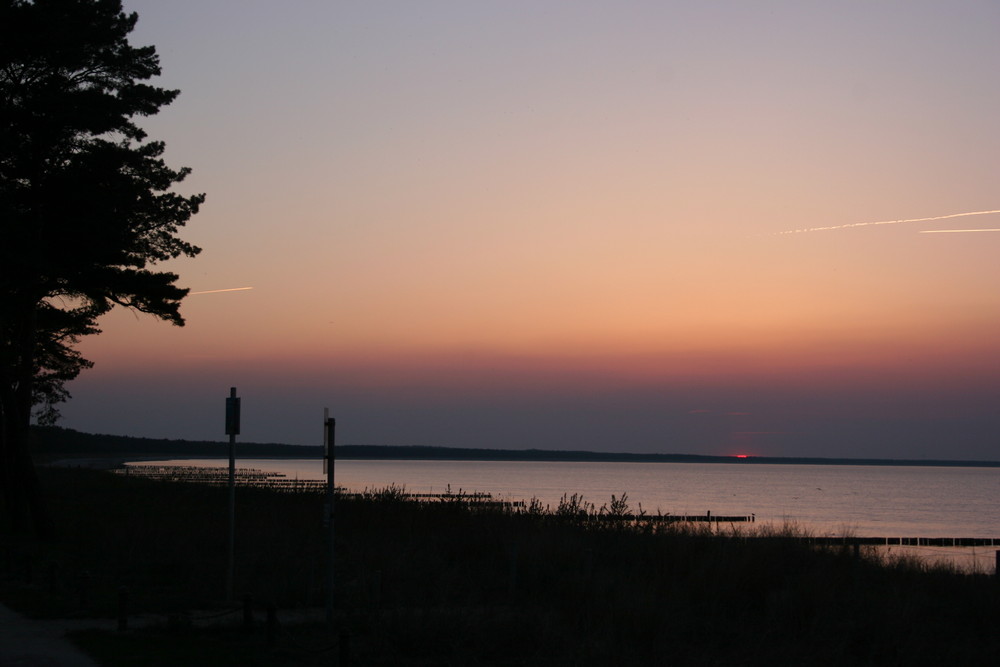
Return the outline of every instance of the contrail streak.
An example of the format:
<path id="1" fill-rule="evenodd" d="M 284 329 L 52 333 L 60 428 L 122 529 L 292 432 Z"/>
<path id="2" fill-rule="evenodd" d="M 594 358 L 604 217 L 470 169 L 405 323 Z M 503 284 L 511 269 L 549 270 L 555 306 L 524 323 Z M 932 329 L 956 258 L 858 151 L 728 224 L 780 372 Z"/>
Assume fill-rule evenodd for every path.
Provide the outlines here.
<path id="1" fill-rule="evenodd" d="M 860 227 L 880 225 L 888 225 L 941 220 L 972 216 L 995 214 L 1000 213 L 1000 210 L 989 210 L 985 211 L 969 212 L 921 218 L 863 222 L 832 226 L 819 227 L 778 232 L 781 235 L 836 230 Z"/>
<path id="2" fill-rule="evenodd" d="M 189 291 L 189 295 L 228 292 L 250 290 L 254 287 L 240 287 L 238 288 L 232 288 L 200 291 L 190 292 Z"/>
<path id="3" fill-rule="evenodd" d="M 961 233 L 984 232 L 1000 232 L 1000 228 L 984 228 L 982 229 L 953 229 L 931 230 L 922 230 L 918 233 L 926 234 L 943 233 Z"/>

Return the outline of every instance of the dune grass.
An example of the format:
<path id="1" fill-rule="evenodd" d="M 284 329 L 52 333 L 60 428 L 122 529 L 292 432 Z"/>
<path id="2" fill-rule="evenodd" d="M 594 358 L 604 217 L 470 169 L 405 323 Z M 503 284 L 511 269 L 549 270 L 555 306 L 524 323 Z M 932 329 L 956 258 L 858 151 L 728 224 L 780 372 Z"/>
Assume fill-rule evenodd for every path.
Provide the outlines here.
<path id="1" fill-rule="evenodd" d="M 595 520 L 595 515 L 629 514 L 625 496 L 596 506 L 578 496 L 567 496 L 556 508 L 481 506 L 460 496 L 446 502 L 414 502 L 392 487 L 337 501 L 336 628 L 320 624 L 286 627 L 269 643 L 262 631 L 169 628 L 165 618 L 183 610 L 225 610 L 226 490 L 198 485 L 131 479 L 91 470 L 44 469 L 43 481 L 61 528 L 55 540 L 44 544 L 10 535 L 0 535 L 0 600 L 35 616 L 115 616 L 121 586 L 127 589 L 130 612 L 163 615 L 162 627 L 118 633 L 85 633 L 78 641 L 104 664 L 225 664 L 231 654 L 239 664 L 335 665 L 339 640 L 349 641 L 352 665 L 770 665 L 774 664 L 871 665 L 988 661 L 1000 657 L 1000 592 L 992 576 L 968 574 L 911 560 L 886 560 L 873 551 L 818 548 L 802 543 L 793 527 L 710 526 Z M 282 609 L 322 607 L 326 556 L 322 494 L 249 488 L 237 490 L 237 603 L 248 593 L 259 607 L 271 603 Z"/>

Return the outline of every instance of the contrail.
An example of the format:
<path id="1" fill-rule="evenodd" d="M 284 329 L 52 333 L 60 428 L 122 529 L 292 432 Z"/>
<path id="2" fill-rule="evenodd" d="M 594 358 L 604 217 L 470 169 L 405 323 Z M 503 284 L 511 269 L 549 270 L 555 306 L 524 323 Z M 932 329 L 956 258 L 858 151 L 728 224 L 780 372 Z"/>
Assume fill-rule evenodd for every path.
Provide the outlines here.
<path id="1" fill-rule="evenodd" d="M 241 287 L 237 288 L 231 288 L 189 292 L 189 295 L 202 294 L 237 291 L 252 290 L 254 287 Z"/>
<path id="2" fill-rule="evenodd" d="M 922 230 L 918 233 L 926 234 L 941 233 L 961 233 L 984 232 L 1000 232 L 1000 228 L 985 228 L 983 229 L 953 229 L 931 230 Z"/>
<path id="3" fill-rule="evenodd" d="M 779 235 L 804 233 L 811 232 L 836 230 L 859 227 L 882 225 L 888 225 L 941 220 L 972 216 L 995 214 L 1000 213 L 1000 210 L 989 210 L 985 211 L 969 212 L 921 218 L 863 222 L 832 226 L 819 227 L 778 232 Z"/>

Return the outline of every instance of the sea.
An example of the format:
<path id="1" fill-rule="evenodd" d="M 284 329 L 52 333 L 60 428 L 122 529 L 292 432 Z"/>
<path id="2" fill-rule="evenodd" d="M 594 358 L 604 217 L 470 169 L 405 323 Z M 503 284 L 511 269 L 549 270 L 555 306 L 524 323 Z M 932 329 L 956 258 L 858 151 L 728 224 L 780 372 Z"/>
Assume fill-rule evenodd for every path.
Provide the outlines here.
<path id="1" fill-rule="evenodd" d="M 1000 540 L 1000 467 L 718 463 L 556 462 L 384 460 L 337 460 L 334 469 L 335 485 L 358 492 L 395 486 L 413 494 L 488 493 L 498 500 L 527 501 L 534 499 L 554 509 L 563 497 L 575 494 L 598 509 L 624 496 L 632 513 L 686 515 L 753 516 L 755 526 L 792 527 L 817 536 L 994 538 Z M 886 547 L 886 551 L 947 560 L 969 568 L 994 571 L 997 547 Z M 290 479 L 325 479 L 322 461 L 295 459 L 237 459 L 237 467 L 276 472 Z M 137 461 L 131 465 L 163 465 L 228 467 L 228 459 L 185 459 L 166 461 Z"/>

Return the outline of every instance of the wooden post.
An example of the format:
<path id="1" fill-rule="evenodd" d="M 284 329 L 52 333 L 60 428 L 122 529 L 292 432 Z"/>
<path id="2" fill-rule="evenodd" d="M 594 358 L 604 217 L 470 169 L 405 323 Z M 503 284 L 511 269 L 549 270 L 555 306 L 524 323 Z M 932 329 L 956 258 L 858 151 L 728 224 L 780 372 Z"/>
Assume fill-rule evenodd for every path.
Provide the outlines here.
<path id="1" fill-rule="evenodd" d="M 89 604 L 89 589 L 90 575 L 89 571 L 85 571 L 80 575 L 79 584 L 79 589 L 80 609 L 86 609 Z"/>
<path id="2" fill-rule="evenodd" d="M 350 637 L 348 633 L 345 629 L 341 629 L 339 633 L 338 642 L 338 667 L 348 667 L 350 663 Z"/>
<path id="3" fill-rule="evenodd" d="M 995 551 L 995 562 L 996 560 L 995 569 L 995 576 L 1000 582 L 1000 550 Z"/>
<path id="4" fill-rule="evenodd" d="M 118 592 L 118 630 L 123 631 L 127 630 L 127 618 L 128 594 L 126 586 L 120 586 Z"/>
<path id="5" fill-rule="evenodd" d="M 253 597 L 248 593 L 244 598 L 243 613 L 243 627 L 246 631 L 252 629 L 253 623 Z"/>
<path id="6" fill-rule="evenodd" d="M 376 570 L 373 572 L 370 590 L 370 600 L 372 609 L 381 609 L 382 584 L 382 570 Z"/>
<path id="7" fill-rule="evenodd" d="M 235 437 L 240 431 L 240 399 L 236 396 L 237 389 L 233 386 L 230 391 L 230 395 L 226 402 L 226 432 L 229 436 L 228 502 L 228 512 L 229 516 L 227 560 L 226 591 L 226 601 L 233 601 L 235 561 Z"/>
<path id="8" fill-rule="evenodd" d="M 276 607 L 274 603 L 268 603 L 267 608 L 266 635 L 268 646 L 272 646 L 275 644 L 278 628 Z"/>
<path id="9" fill-rule="evenodd" d="M 327 477 L 326 521 L 328 526 L 328 567 L 326 591 L 326 618 L 328 625 L 332 626 L 334 619 L 335 549 L 335 527 L 334 523 L 335 513 L 334 501 L 335 491 L 335 432 L 336 420 L 329 417 L 329 410 L 324 408 L 324 466 Z"/>
<path id="10" fill-rule="evenodd" d="M 509 578 L 508 587 L 510 597 L 513 598 L 517 589 L 517 564 L 518 550 L 516 542 L 512 542 L 508 547 L 508 553 L 510 561 L 509 566 Z"/>

